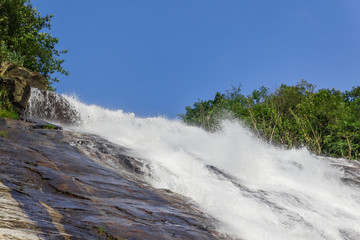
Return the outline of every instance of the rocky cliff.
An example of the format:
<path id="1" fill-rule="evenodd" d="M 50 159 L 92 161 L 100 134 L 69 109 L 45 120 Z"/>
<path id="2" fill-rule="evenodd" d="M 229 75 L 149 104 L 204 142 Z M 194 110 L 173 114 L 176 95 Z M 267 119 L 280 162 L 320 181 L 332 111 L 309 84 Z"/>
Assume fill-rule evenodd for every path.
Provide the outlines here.
<path id="1" fill-rule="evenodd" d="M 204 161 L 199 165 L 208 170 L 212 178 L 206 178 L 206 182 L 216 181 L 228 183 L 231 188 L 222 191 L 218 186 L 225 185 L 198 185 L 192 189 L 201 192 L 210 189 L 203 197 L 207 202 L 214 196 L 222 196 L 209 205 L 203 204 L 205 211 L 220 219 L 224 225 L 200 210 L 201 206 L 197 205 L 189 199 L 167 190 L 155 189 L 148 184 L 148 180 L 157 178 L 151 156 L 139 154 L 148 160 L 136 158 L 132 150 L 108 141 L 98 136 L 63 130 L 58 126 L 50 124 L 38 119 L 50 119 L 53 123 L 57 122 L 66 128 L 68 124 L 81 124 L 71 127 L 79 131 L 86 130 L 86 121 L 91 116 L 81 111 L 83 124 L 76 109 L 82 110 L 69 98 L 64 98 L 54 93 L 33 88 L 29 91 L 22 91 L 20 86 L 30 87 L 28 81 L 14 75 L 3 75 L 0 79 L 0 89 L 5 86 L 15 107 L 15 96 L 20 96 L 26 109 L 21 111 L 23 121 L 0 118 L 0 239 L 141 239 L 238 239 L 218 232 L 218 229 L 237 234 L 225 227 L 231 225 L 236 230 L 244 231 L 236 236 L 246 239 L 263 239 L 257 236 L 269 236 L 273 239 L 299 239 L 309 238 L 354 240 L 359 238 L 358 227 L 358 191 L 360 184 L 360 162 L 338 159 L 292 155 L 283 156 L 276 148 L 273 160 L 277 165 L 269 165 L 276 176 L 291 175 L 285 182 L 285 188 L 277 187 L 252 189 L 227 172 Z M 131 139 L 135 134 L 142 133 L 139 129 L 147 130 L 153 126 L 134 121 L 128 126 L 125 120 L 116 124 L 124 128 L 135 126 L 136 131 L 128 133 L 121 131 L 112 133 L 116 128 L 112 121 L 114 114 L 107 118 L 109 124 L 105 124 L 103 116 L 109 111 L 97 111 L 95 116 L 101 116 L 97 123 L 95 132 L 112 140 L 111 136 Z M 176 134 L 158 140 L 166 143 L 179 135 L 179 128 L 172 128 Z M 182 157 L 178 162 L 192 169 L 194 162 L 184 163 Z M 165 125 L 161 118 L 156 124 L 158 132 Z M 201 175 L 201 167 L 196 170 L 190 169 L 193 176 Z M 176 179 L 173 183 L 183 187 L 187 184 Z M 288 188 L 288 180 L 296 183 L 296 188 Z M 103 134 L 106 130 L 105 126 L 110 126 L 111 135 Z M 259 165 L 267 166 L 267 162 L 260 157 Z M 246 215 L 258 214 L 259 217 L 248 219 Z M 142 142 L 155 140 L 152 134 Z M 215 209 L 224 215 L 215 214 L 208 210 Z M 155 144 L 151 144 L 147 150 L 157 149 Z M 264 148 L 253 141 L 256 146 L 255 150 Z M 172 176 L 166 174 L 161 176 L 166 180 Z M 130 147 L 135 148 L 141 144 L 137 142 Z M 198 178 L 187 182 L 193 185 Z M 29 102 L 26 94 L 33 94 Z M 247 174 L 241 167 L 239 174 Z M 311 170 L 324 168 L 324 172 Z M 309 186 L 306 180 L 313 177 Z M 222 148 L 220 156 L 227 151 Z M 172 156 L 163 158 L 167 162 Z M 165 173 L 172 169 L 163 168 Z M 23 86 L 16 82 L 26 82 Z M 235 195 L 225 195 L 234 191 Z M 241 219 L 241 227 L 236 219 Z M 236 154 L 240 153 L 236 145 Z M 256 179 L 259 175 L 250 175 Z M 251 160 L 255 159 L 251 153 Z"/>
<path id="2" fill-rule="evenodd" d="M 58 127 L 50 127 L 44 123 L 12 120 L 8 119 L 0 119 L 0 179 L 0 239 L 162 239 L 223 239 L 227 238 L 216 231 L 216 221 L 203 213 L 194 206 L 190 200 L 165 190 L 154 189 L 144 182 L 141 169 L 145 167 L 141 161 L 132 157 L 128 150 L 93 135 L 88 135 L 65 131 Z"/>
<path id="3" fill-rule="evenodd" d="M 6 93 L 7 100 L 23 120 L 15 120 L 0 118 L 0 239 L 16 239 L 20 240 L 39 239 L 189 239 L 222 239 L 227 237 L 218 233 L 215 226 L 219 223 L 200 211 L 190 200 L 165 190 L 154 189 L 145 182 L 142 170 L 145 166 L 143 162 L 132 157 L 129 150 L 93 135 L 88 135 L 65 131 L 58 127 L 39 120 L 46 119 L 64 124 L 76 124 L 80 120 L 76 112 L 67 101 L 53 92 L 46 91 L 49 82 L 41 75 L 10 63 L 2 63 L 0 67 L 0 90 Z M 36 99 L 43 99 L 37 103 L 29 102 L 30 93 L 36 94 Z"/>

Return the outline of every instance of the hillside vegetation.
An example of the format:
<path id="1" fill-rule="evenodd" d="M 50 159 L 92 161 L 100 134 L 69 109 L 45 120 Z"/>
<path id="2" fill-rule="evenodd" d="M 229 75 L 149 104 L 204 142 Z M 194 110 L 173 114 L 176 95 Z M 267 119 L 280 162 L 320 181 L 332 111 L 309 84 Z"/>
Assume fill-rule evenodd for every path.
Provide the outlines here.
<path id="1" fill-rule="evenodd" d="M 233 87 L 225 93 L 217 92 L 213 100 L 200 100 L 191 106 L 187 106 L 185 114 L 179 115 L 185 123 L 202 127 L 207 130 L 212 131 L 219 129 L 221 120 L 228 117 L 238 119 L 248 126 L 259 136 L 265 138 L 268 142 L 282 145 L 288 148 L 296 148 L 305 146 L 316 154 L 360 160 L 360 86 L 354 87 L 349 91 L 342 92 L 334 89 L 321 89 L 316 91 L 314 85 L 303 80 L 294 86 L 290 86 L 283 84 L 274 92 L 270 92 L 265 86 L 255 90 L 248 96 L 242 95 L 240 87 Z"/>

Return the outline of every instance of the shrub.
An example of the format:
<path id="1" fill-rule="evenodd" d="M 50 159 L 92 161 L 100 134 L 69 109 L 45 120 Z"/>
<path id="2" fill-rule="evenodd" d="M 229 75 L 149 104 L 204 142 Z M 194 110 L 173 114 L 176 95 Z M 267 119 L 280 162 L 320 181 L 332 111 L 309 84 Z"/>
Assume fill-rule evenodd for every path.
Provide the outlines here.
<path id="1" fill-rule="evenodd" d="M 19 116 L 17 112 L 15 112 L 8 98 L 8 94 L 6 90 L 5 89 L 1 89 L 0 92 L 0 117 L 16 119 L 19 119 Z"/>

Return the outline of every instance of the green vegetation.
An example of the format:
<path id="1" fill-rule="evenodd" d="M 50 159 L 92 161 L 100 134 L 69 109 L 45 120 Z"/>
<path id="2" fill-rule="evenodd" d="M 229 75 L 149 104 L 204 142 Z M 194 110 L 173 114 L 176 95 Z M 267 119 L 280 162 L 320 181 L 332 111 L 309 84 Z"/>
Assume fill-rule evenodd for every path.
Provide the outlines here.
<path id="1" fill-rule="evenodd" d="M 106 233 L 105 228 L 101 226 L 96 226 L 96 228 L 99 234 L 102 235 Z"/>
<path id="2" fill-rule="evenodd" d="M 100 235 L 104 235 L 106 238 L 106 240 L 125 240 L 125 238 L 119 237 L 114 237 L 108 233 L 106 231 L 105 227 L 99 226 L 97 226 L 95 227 L 97 231 Z"/>
<path id="3" fill-rule="evenodd" d="M 43 129 L 55 129 L 55 126 L 54 126 L 50 124 L 47 124 L 43 126 Z"/>
<path id="4" fill-rule="evenodd" d="M 7 138 L 7 131 L 3 130 L 0 130 L 0 137 Z"/>
<path id="5" fill-rule="evenodd" d="M 0 108 L 0 117 L 7 118 L 15 119 L 19 119 L 19 117 L 18 113 L 14 112 L 16 111 L 10 110 L 9 110 L 1 108 L 1 105 Z"/>
<path id="6" fill-rule="evenodd" d="M 292 148 L 296 148 L 304 146 L 317 154 L 322 155 L 352 159 L 360 159 L 360 86 L 354 88 L 350 91 L 343 92 L 333 89 L 321 89 L 315 92 L 315 86 L 303 80 L 294 86 L 281 85 L 273 94 L 266 87 L 261 87 L 248 96 L 242 95 L 240 87 L 234 87 L 224 94 L 216 93 L 214 100 L 200 101 L 194 103 L 193 107 L 186 107 L 186 113 L 180 116 L 185 123 L 202 127 L 207 130 L 212 131 L 219 129 L 221 119 L 229 117 L 239 119 L 252 129 L 256 135 L 264 138 L 269 142 Z"/>
<path id="7" fill-rule="evenodd" d="M 39 12 L 32 5 L 29 0 L 0 0 L 0 62 L 9 61 L 19 65 L 21 65 L 35 72 L 41 73 L 49 82 L 51 84 L 59 80 L 55 77 L 50 76 L 56 72 L 67 75 L 69 75 L 67 71 L 63 69 L 62 65 L 64 60 L 58 59 L 61 53 L 66 53 L 66 50 L 62 51 L 57 50 L 55 47 L 58 43 L 59 39 L 51 36 L 51 34 L 44 32 L 43 29 L 50 29 L 51 25 L 50 24 L 52 15 L 40 16 Z"/>
<path id="8" fill-rule="evenodd" d="M 18 53 L 14 51 L 9 50 L 9 49 L 3 40 L 0 43 L 0 62 L 4 62 L 6 61 L 11 62 L 20 66 L 23 66 L 24 62 L 24 58 Z"/>
<path id="9" fill-rule="evenodd" d="M 8 94 L 6 90 L 5 89 L 1 89 L 0 92 L 0 117 L 6 118 L 19 119 L 19 117 L 18 113 L 14 111 L 12 104 L 9 102 L 8 98 Z"/>

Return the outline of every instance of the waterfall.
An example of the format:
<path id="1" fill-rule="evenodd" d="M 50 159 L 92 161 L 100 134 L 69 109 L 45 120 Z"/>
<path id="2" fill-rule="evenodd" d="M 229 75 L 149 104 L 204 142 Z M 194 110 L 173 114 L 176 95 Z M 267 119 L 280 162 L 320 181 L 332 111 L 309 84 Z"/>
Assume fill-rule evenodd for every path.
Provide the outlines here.
<path id="1" fill-rule="evenodd" d="M 61 124 L 76 124 L 80 123 L 80 118 L 78 113 L 74 107 L 63 97 L 51 91 L 46 91 L 35 88 L 31 88 L 31 96 L 28 103 L 23 117 L 29 119 L 33 119 L 46 120 Z"/>
<path id="2" fill-rule="evenodd" d="M 223 120 L 221 131 L 210 133 L 198 128 L 185 125 L 178 120 L 170 120 L 162 117 L 140 118 L 131 113 L 106 109 L 98 106 L 85 104 L 70 96 L 63 96 L 77 115 L 77 124 L 63 127 L 68 130 L 97 134 L 108 140 L 132 150 L 136 156 L 147 161 L 147 167 L 141 170 L 148 173 L 146 179 L 154 187 L 167 189 L 187 197 L 203 211 L 220 221 L 219 230 L 237 238 L 246 240 L 283 239 L 306 239 L 351 240 L 360 239 L 360 190 L 357 183 L 360 173 L 360 164 L 342 159 L 335 159 L 315 156 L 305 149 L 286 150 L 267 144 L 255 136 L 239 122 Z M 32 95 L 30 103 L 36 104 L 38 96 Z"/>

